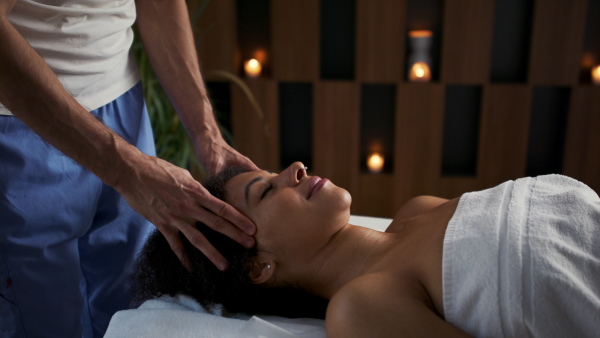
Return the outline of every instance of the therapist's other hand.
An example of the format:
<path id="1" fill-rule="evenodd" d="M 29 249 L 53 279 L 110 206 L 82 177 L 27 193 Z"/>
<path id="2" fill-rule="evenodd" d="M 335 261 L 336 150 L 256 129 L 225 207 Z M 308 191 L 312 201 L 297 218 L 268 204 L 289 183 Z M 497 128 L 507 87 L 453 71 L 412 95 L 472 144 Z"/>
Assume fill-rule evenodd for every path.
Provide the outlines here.
<path id="1" fill-rule="evenodd" d="M 126 170 L 121 179 L 114 187 L 121 193 L 132 208 L 149 221 L 164 235 L 172 249 L 186 268 L 190 270 L 190 262 L 184 250 L 183 243 L 179 235 L 179 231 L 197 248 L 207 256 L 219 269 L 223 270 L 227 268 L 227 261 L 202 234 L 194 225 L 198 221 L 227 236 L 246 247 L 252 247 L 255 242 L 252 236 L 256 230 L 255 224 L 228 204 L 214 197 L 187 171 L 161 159 L 142 154 L 134 161 L 135 165 Z"/>
<path id="2" fill-rule="evenodd" d="M 260 170 L 248 157 L 244 156 L 235 150 L 220 137 L 217 137 L 212 139 L 199 141 L 195 146 L 197 157 L 206 170 L 208 175 L 210 176 L 218 173 L 227 167 L 234 166 L 239 166 L 251 170 Z"/>

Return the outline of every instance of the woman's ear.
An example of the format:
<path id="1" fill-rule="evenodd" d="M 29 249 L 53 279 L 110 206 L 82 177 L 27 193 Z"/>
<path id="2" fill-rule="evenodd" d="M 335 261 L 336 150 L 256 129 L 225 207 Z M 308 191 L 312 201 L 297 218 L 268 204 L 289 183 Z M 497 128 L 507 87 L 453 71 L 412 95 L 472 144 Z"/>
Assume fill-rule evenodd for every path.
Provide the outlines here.
<path id="1" fill-rule="evenodd" d="M 256 257 L 253 261 L 249 276 L 253 284 L 263 284 L 267 282 L 273 278 L 276 267 L 276 263 L 273 255 L 269 253 L 262 252 L 258 252 Z"/>

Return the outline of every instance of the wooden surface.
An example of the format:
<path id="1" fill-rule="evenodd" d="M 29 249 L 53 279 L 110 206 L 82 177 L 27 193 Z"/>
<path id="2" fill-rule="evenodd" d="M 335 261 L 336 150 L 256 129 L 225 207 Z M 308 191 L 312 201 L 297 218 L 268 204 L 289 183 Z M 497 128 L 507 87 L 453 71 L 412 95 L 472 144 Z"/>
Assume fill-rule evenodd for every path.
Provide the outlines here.
<path id="1" fill-rule="evenodd" d="M 393 197 L 397 191 L 394 185 L 394 176 L 389 174 L 363 174 L 358 175 L 358 189 L 352 193 L 352 200 L 351 213 L 355 215 L 376 215 L 380 217 L 385 217 L 392 218 L 397 211 L 398 207 L 395 202 Z"/>
<path id="2" fill-rule="evenodd" d="M 529 57 L 524 83 L 493 83 L 490 78 L 493 39 L 495 0 L 442 0 L 443 16 L 439 31 L 441 41 L 439 82 L 419 84 L 407 83 L 405 76 L 408 22 L 406 14 L 409 0 L 356 0 L 356 52 L 355 79 L 340 81 L 320 80 L 320 0 L 275 0 L 270 2 L 270 77 L 253 81 L 245 80 L 266 114 L 270 134 L 265 134 L 263 122 L 259 119 L 242 91 L 232 84 L 232 115 L 233 133 L 239 151 L 252 159 L 262 168 L 280 171 L 279 106 L 279 83 L 305 82 L 313 85 L 313 166 L 309 172 L 329 179 L 353 193 L 352 213 L 365 215 L 392 217 L 399 206 L 416 195 L 427 194 L 450 198 L 459 196 L 464 192 L 483 189 L 525 175 L 533 93 L 536 87 L 567 87 L 571 92 L 564 153 L 563 173 L 582 181 L 600 191 L 600 88 L 578 82 L 586 17 L 587 0 L 535 0 L 532 17 L 531 43 L 523 53 Z M 477 168 L 475 176 L 445 176 L 441 174 L 446 90 L 450 85 L 479 85 L 482 89 Z M 360 137 L 361 88 L 364 83 L 396 85 L 396 117 L 392 126 L 394 137 L 393 171 L 385 174 L 371 174 L 361 171 L 362 150 Z M 236 0 L 220 0 L 210 2 L 199 31 L 213 25 L 199 47 L 202 69 L 225 69 L 241 75 L 236 34 Z"/>
<path id="3" fill-rule="evenodd" d="M 479 84 L 489 82 L 493 31 L 494 5 L 494 0 L 455 0 L 444 2 L 444 14 L 441 75 L 442 81 L 447 83 L 462 84 Z"/>
<path id="4" fill-rule="evenodd" d="M 563 169 L 564 174 L 582 181 L 587 184 L 598 193 L 600 194 L 600 87 L 584 86 L 574 88 L 572 94 L 566 139 Z"/>
<path id="5" fill-rule="evenodd" d="M 206 7 L 200 17 L 194 30 L 194 35 L 196 40 L 197 50 L 203 75 L 206 80 L 218 80 L 222 81 L 223 79 L 215 76 L 210 72 L 216 70 L 227 71 L 232 73 L 236 73 L 240 62 L 237 53 L 236 13 L 235 0 L 220 0 L 218 1 L 211 1 Z M 190 5 L 190 10 L 192 13 L 198 8 Z"/>
<path id="6" fill-rule="evenodd" d="M 504 85 L 490 85 L 485 87 L 484 91 L 478 162 L 478 176 L 486 186 L 493 186 L 510 179 L 515 179 L 524 176 L 526 166 L 531 104 L 531 95 L 530 88 L 525 85 Z"/>
<path id="7" fill-rule="evenodd" d="M 396 171 L 394 186 L 397 191 L 395 195 L 395 204 L 400 204 L 417 195 L 437 193 L 436 185 L 441 173 L 442 144 L 445 89 L 441 84 L 401 84 L 397 88 L 396 119 L 395 128 L 396 141 L 395 146 L 396 152 L 394 160 L 394 167 Z"/>
<path id="8" fill-rule="evenodd" d="M 579 77 L 579 66 L 581 59 L 585 27 L 587 0 L 548 0 L 535 2 L 535 8 L 529 74 L 531 83 L 547 85 L 571 85 L 576 84 Z"/>
<path id="9" fill-rule="evenodd" d="M 245 81 L 264 113 L 264 119 L 261 119 L 249 102 L 248 97 L 239 86 L 232 85 L 232 131 L 238 151 L 252 159 L 256 165 L 263 169 L 279 172 L 280 155 L 279 148 L 279 124 L 278 101 L 278 87 L 276 81 L 264 80 L 251 80 Z"/>
<path id="10" fill-rule="evenodd" d="M 359 173 L 359 154 L 357 150 L 360 146 L 360 131 L 359 127 L 360 119 L 359 103 L 360 91 L 359 87 L 356 83 L 331 81 L 324 81 L 316 84 L 314 90 L 313 133 L 313 158 L 314 168 L 310 169 L 319 176 L 331 179 L 333 183 L 352 192 L 356 190 L 356 179 Z"/>
<path id="11" fill-rule="evenodd" d="M 368 82 L 394 82 L 406 77 L 404 72 L 405 66 L 405 44 L 407 32 L 405 15 L 406 9 L 406 0 L 357 0 L 357 17 L 356 76 L 359 81 Z"/>
<path id="12" fill-rule="evenodd" d="M 285 1 L 271 1 L 272 51 L 272 60 L 273 78 L 283 81 L 314 81 L 318 79 L 319 73 L 319 0 L 285 0 Z"/>

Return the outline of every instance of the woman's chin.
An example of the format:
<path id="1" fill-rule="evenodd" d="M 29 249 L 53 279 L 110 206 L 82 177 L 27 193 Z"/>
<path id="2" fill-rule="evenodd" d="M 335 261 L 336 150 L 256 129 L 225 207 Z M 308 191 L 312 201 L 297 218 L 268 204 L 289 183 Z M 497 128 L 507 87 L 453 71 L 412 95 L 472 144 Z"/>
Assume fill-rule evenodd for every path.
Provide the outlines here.
<path id="1" fill-rule="evenodd" d="M 347 209 L 348 211 L 349 212 L 352 201 L 352 197 L 350 193 L 346 190 L 342 188 L 340 188 L 342 191 L 340 195 L 340 204 L 343 209 Z"/>

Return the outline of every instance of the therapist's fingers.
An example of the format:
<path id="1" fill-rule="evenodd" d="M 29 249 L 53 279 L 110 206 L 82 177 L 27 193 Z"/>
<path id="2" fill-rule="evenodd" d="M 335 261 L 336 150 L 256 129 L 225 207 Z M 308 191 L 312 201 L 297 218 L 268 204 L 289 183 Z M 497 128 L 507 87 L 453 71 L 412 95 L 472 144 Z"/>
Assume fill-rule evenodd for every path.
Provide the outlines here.
<path id="1" fill-rule="evenodd" d="M 190 243 L 204 254 L 219 270 L 223 271 L 227 269 L 228 263 L 224 256 L 213 246 L 199 230 L 192 226 L 187 226 L 179 228 L 180 230 Z M 182 262 L 187 261 L 189 266 L 189 260 L 186 256 Z M 191 267 L 186 267 L 189 271 Z"/>
<path id="2" fill-rule="evenodd" d="M 196 222 L 201 222 L 240 243 L 249 247 L 254 246 L 254 240 L 250 235 L 255 232 L 255 227 L 252 222 L 226 203 L 217 199 L 208 192 L 199 182 L 194 179 L 188 171 L 155 157 L 142 155 L 139 159 L 142 163 L 131 168 L 133 172 L 124 174 L 115 189 L 121 194 L 132 208 L 149 221 L 164 235 L 172 249 L 183 264 L 189 267 L 181 239 L 177 231 L 181 231 L 184 235 L 194 246 L 207 255 L 209 259 L 223 267 L 225 259 L 208 241 L 196 227 Z"/>
<path id="3" fill-rule="evenodd" d="M 224 218 L 221 217 L 206 209 L 202 209 L 198 211 L 196 219 L 200 220 L 204 225 L 209 227 L 214 230 L 228 237 L 247 248 L 251 248 L 254 246 L 255 242 L 254 238 Z M 228 204 L 227 206 L 231 208 Z"/>
<path id="4" fill-rule="evenodd" d="M 202 212 L 206 210 L 199 210 L 197 217 L 197 219 L 213 229 L 225 235 L 232 234 L 230 225 L 234 225 L 236 228 L 240 229 L 248 235 L 254 235 L 256 228 L 255 224 L 249 219 L 227 203 L 214 197 L 204 189 L 206 193 L 202 192 L 199 197 L 199 202 L 202 207 L 211 212 L 212 213 Z M 236 238 L 229 236 L 231 238 L 236 240 Z M 239 243 L 243 244 L 242 242 L 238 241 Z"/>
<path id="5" fill-rule="evenodd" d="M 167 241 L 171 249 L 176 255 L 186 270 L 191 271 L 191 264 L 190 260 L 185 251 L 184 247 L 183 242 L 180 237 L 178 229 L 174 227 L 170 227 L 169 229 L 159 229 Z"/>

